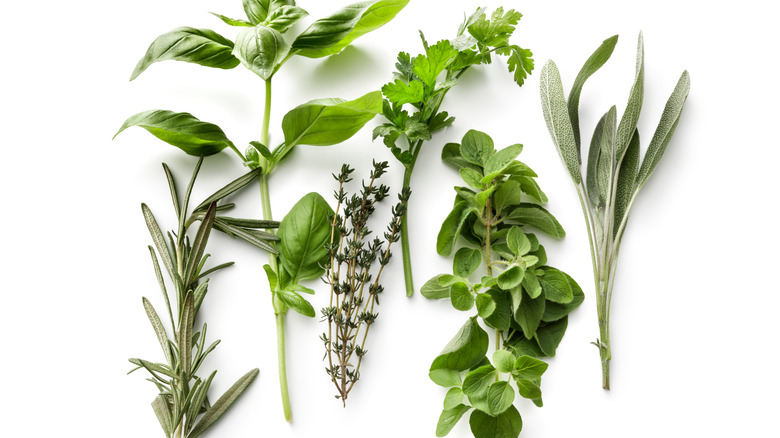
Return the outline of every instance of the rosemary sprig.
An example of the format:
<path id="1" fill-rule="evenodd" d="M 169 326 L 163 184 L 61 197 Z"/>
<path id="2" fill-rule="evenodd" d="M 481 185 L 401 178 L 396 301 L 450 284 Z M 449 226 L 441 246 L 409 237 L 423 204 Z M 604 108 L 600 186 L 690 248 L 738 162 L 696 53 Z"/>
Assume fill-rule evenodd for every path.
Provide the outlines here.
<path id="1" fill-rule="evenodd" d="M 167 438 L 198 437 L 223 415 L 260 372 L 255 368 L 240 378 L 212 405 L 209 401 L 207 393 L 216 374 L 216 369 L 205 380 L 197 375 L 205 359 L 219 344 L 219 339 L 206 347 L 207 324 L 196 332 L 195 321 L 208 290 L 208 279 L 204 276 L 234 264 L 230 261 L 204 270 L 209 255 L 205 252 L 211 229 L 221 222 L 229 225 L 228 229 L 247 231 L 259 224 L 250 221 L 217 216 L 217 212 L 232 208 L 232 203 L 217 207 L 220 200 L 251 182 L 259 175 L 259 171 L 253 171 L 232 182 L 209 197 L 188 216 L 187 212 L 191 192 L 202 162 L 202 157 L 196 166 L 182 202 L 180 202 L 173 175 L 167 165 L 163 163 L 178 221 L 178 229 L 164 235 L 150 209 L 142 203 L 142 211 L 155 246 L 149 246 L 156 277 L 160 286 L 168 315 L 173 336 L 169 337 L 165 326 L 150 301 L 145 296 L 142 302 L 165 356 L 165 363 L 157 363 L 137 358 L 128 359 L 137 367 L 129 372 L 144 368 L 151 376 L 150 381 L 157 387 L 159 394 L 152 403 L 152 407 Z M 174 307 L 171 302 L 158 260 L 158 255 L 175 290 Z M 197 221 L 201 222 L 192 241 L 187 235 L 189 228 Z M 278 223 L 263 222 L 263 227 L 277 227 Z M 268 245 L 261 235 L 256 240 Z"/>
<path id="2" fill-rule="evenodd" d="M 390 246 L 400 239 L 401 219 L 405 213 L 411 190 L 407 187 L 398 195 L 399 201 L 392 209 L 392 216 L 383 240 L 377 237 L 371 240 L 368 222 L 377 204 L 388 196 L 389 188 L 383 184 L 377 185 L 378 179 L 387 171 L 388 163 L 374 161 L 368 184 L 363 183 L 360 193 L 349 196 L 345 189 L 345 184 L 353 180 L 350 175 L 355 171 L 349 165 L 344 164 L 339 175 L 332 175 L 339 183 L 339 189 L 333 193 L 338 205 L 331 219 L 331 238 L 328 247 L 330 262 L 323 278 L 330 287 L 330 305 L 322 309 L 323 320 L 328 321 L 328 331 L 321 336 L 325 346 L 328 363 L 326 370 L 335 386 L 344 406 L 349 393 L 360 377 L 360 367 L 366 351 L 366 343 L 368 332 L 378 315 L 374 307 L 379 304 L 379 295 L 383 290 L 380 280 L 381 275 L 391 258 Z M 372 270 L 378 263 L 376 274 L 372 276 Z M 354 355 L 357 359 L 357 364 L 351 363 Z"/>

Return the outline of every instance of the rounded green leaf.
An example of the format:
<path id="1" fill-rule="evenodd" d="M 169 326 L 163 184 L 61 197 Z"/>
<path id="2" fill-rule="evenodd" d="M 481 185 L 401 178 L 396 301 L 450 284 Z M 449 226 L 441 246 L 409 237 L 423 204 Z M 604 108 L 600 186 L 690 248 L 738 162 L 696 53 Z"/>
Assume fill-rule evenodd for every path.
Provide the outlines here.
<path id="1" fill-rule="evenodd" d="M 493 355 L 493 363 L 497 370 L 503 373 L 507 373 L 512 371 L 515 367 L 515 357 L 510 351 L 506 350 L 496 350 Z"/>
<path id="2" fill-rule="evenodd" d="M 500 150 L 491 156 L 487 161 L 484 168 L 484 177 L 483 181 L 492 179 L 504 172 L 510 164 L 514 162 L 515 158 L 522 152 L 523 146 L 522 144 L 515 144 Z"/>
<path id="3" fill-rule="evenodd" d="M 448 298 L 450 288 L 448 284 L 444 286 L 439 283 L 439 279 L 442 275 L 439 275 L 427 281 L 422 287 L 420 291 L 422 295 L 426 298 L 431 299 L 437 299 Z"/>
<path id="4" fill-rule="evenodd" d="M 232 144 L 223 131 L 216 125 L 201 121 L 188 113 L 178 113 L 166 110 L 151 110 L 135 114 L 126 120 L 114 137 L 129 127 L 136 126 L 142 127 L 159 139 L 179 148 L 189 155 L 198 156 L 206 156 L 215 154 Z"/>
<path id="5" fill-rule="evenodd" d="M 156 38 L 152 43 L 144 56 L 137 64 L 129 80 L 135 79 L 153 63 L 166 60 L 174 60 L 188 62 L 214 68 L 231 69 L 239 65 L 239 61 L 232 53 L 234 43 L 219 34 L 207 29 L 197 29 L 189 27 L 180 27 Z"/>
<path id="6" fill-rule="evenodd" d="M 569 303 L 562 304 L 549 301 L 546 303 L 545 310 L 542 320 L 548 322 L 559 320 L 567 315 L 581 304 L 584 300 L 584 294 L 577 282 L 567 274 L 563 273 L 566 277 L 573 292 L 573 298 Z"/>
<path id="7" fill-rule="evenodd" d="M 282 302 L 297 312 L 305 316 L 314 317 L 316 313 L 312 305 L 305 299 L 297 293 L 295 292 L 284 290 L 280 290 L 277 295 Z"/>
<path id="8" fill-rule="evenodd" d="M 453 409 L 457 407 L 462 404 L 465 395 L 460 387 L 452 387 L 447 393 L 443 402 L 444 410 L 448 410 Z"/>
<path id="9" fill-rule="evenodd" d="M 542 361 L 532 357 L 525 355 L 517 358 L 513 365 L 513 376 L 517 379 L 535 380 L 540 378 L 547 369 L 548 368 L 548 364 Z"/>
<path id="10" fill-rule="evenodd" d="M 458 310 L 465 311 L 469 310 L 474 306 L 475 298 L 473 293 L 467 285 L 461 282 L 456 282 L 450 286 L 450 290 L 449 294 L 453 307 Z"/>
<path id="11" fill-rule="evenodd" d="M 495 152 L 493 140 L 486 134 L 482 132 L 474 130 L 469 130 L 464 136 L 460 146 L 460 150 L 462 157 L 470 163 L 482 167 L 484 167 L 489 159 Z"/>
<path id="12" fill-rule="evenodd" d="M 244 10 L 248 19 L 254 24 L 262 23 L 267 17 L 271 8 L 272 0 L 242 0 Z"/>
<path id="13" fill-rule="evenodd" d="M 530 241 L 519 227 L 514 227 L 514 226 L 510 228 L 506 238 L 507 245 L 512 252 L 517 256 L 527 254 L 531 249 L 531 243 Z"/>
<path id="14" fill-rule="evenodd" d="M 538 278 L 540 284 L 544 293 L 544 296 L 547 300 L 563 304 L 571 302 L 573 298 L 573 290 L 566 275 L 562 272 L 554 268 L 548 267 L 544 269 L 544 275 Z"/>
<path id="15" fill-rule="evenodd" d="M 513 288 L 519 285 L 523 281 L 524 271 L 518 266 L 513 266 L 497 276 L 498 285 L 501 289 L 508 290 Z"/>
<path id="16" fill-rule="evenodd" d="M 527 293 L 522 292 L 522 297 L 514 312 L 514 319 L 521 327 L 526 338 L 532 338 L 536 332 L 543 316 L 546 303 L 544 297 L 540 296 L 533 300 Z"/>
<path id="17" fill-rule="evenodd" d="M 468 369 L 480 362 L 485 357 L 488 347 L 489 341 L 487 333 L 482 329 L 476 320 L 476 317 L 472 317 L 464 324 L 456 335 L 451 340 L 441 353 L 434 361 L 431 367 L 431 371 L 442 369 L 461 371 Z"/>
<path id="18" fill-rule="evenodd" d="M 473 411 L 470 417 L 469 422 L 471 430 L 475 438 L 517 438 L 522 430 L 522 419 L 516 408 L 511 404 L 508 409 L 502 413 L 496 416 L 492 416 L 487 413 L 477 410 Z"/>
<path id="19" fill-rule="evenodd" d="M 325 244 L 329 241 L 331 232 L 329 217 L 333 212 L 327 202 L 318 193 L 309 193 L 299 200 L 281 222 L 278 229 L 278 235 L 281 240 L 279 246 L 281 263 L 283 267 L 290 275 L 292 284 L 305 280 L 320 277 L 324 271 L 322 267 L 326 261 L 328 253 Z"/>
<path id="20" fill-rule="evenodd" d="M 480 367 L 468 373 L 463 380 L 462 391 L 468 396 L 478 396 L 483 393 L 486 392 L 492 381 L 496 378 L 495 369 L 492 365 L 488 364 Z"/>
<path id="21" fill-rule="evenodd" d="M 535 338 L 542 352 L 547 356 L 554 356 L 558 346 L 560 343 L 566 330 L 568 323 L 568 316 L 551 323 L 544 323 L 536 330 Z"/>
<path id="22" fill-rule="evenodd" d="M 283 4 L 272 10 L 263 23 L 268 27 L 278 31 L 284 33 L 297 22 L 308 15 L 308 12 L 299 7 L 291 5 Z"/>
<path id="23" fill-rule="evenodd" d="M 287 54 L 289 47 L 282 36 L 277 30 L 266 27 L 262 25 L 258 25 L 251 28 L 244 29 L 238 34 L 233 52 L 245 67 L 259 76 L 264 80 L 270 79 L 275 72 L 277 65 Z"/>
<path id="24" fill-rule="evenodd" d="M 491 296 L 487 293 L 479 293 L 476 297 L 476 305 L 479 316 L 484 319 L 489 318 L 493 314 L 496 309 L 496 303 Z"/>
<path id="25" fill-rule="evenodd" d="M 461 375 L 459 371 L 448 369 L 434 369 L 429 372 L 429 376 L 432 381 L 436 384 L 440 386 L 447 387 L 458 387 L 461 385 L 462 381 Z"/>
<path id="26" fill-rule="evenodd" d="M 504 218 L 508 221 L 516 222 L 522 225 L 528 225 L 536 228 L 551 236 L 559 239 L 565 237 L 565 231 L 561 225 L 554 216 L 541 206 L 529 203 L 523 203 L 512 207 L 511 211 Z"/>
<path id="27" fill-rule="evenodd" d="M 514 390 L 507 381 L 499 381 L 494 383 L 489 387 L 487 397 L 487 404 L 491 415 L 498 415 L 506 411 L 513 403 L 515 396 Z"/>
<path id="28" fill-rule="evenodd" d="M 516 379 L 516 383 L 518 388 L 518 392 L 522 397 L 533 400 L 541 398 L 541 391 L 538 385 L 531 381 L 526 379 Z"/>
<path id="29" fill-rule="evenodd" d="M 441 414 L 437 423 L 436 434 L 437 437 L 442 437 L 446 436 L 465 413 L 469 411 L 471 407 L 461 404 L 451 409 L 445 409 Z"/>
<path id="30" fill-rule="evenodd" d="M 462 247 L 455 253 L 453 264 L 453 271 L 454 275 L 465 278 L 467 278 L 477 270 L 481 264 L 482 258 L 481 251 L 472 248 Z"/>

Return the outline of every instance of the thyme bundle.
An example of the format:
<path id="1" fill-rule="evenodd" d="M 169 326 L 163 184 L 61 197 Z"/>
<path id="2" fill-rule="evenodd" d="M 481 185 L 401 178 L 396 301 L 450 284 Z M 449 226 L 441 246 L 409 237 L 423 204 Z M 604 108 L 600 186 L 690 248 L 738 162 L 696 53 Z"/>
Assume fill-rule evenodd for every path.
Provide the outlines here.
<path id="1" fill-rule="evenodd" d="M 365 347 L 369 329 L 378 316 L 374 307 L 379 304 L 379 294 L 384 290 L 379 281 L 382 273 L 392 257 L 389 247 L 400 239 L 401 218 L 405 214 L 411 190 L 407 187 L 398 195 L 399 201 L 392 209 L 392 217 L 384 235 L 384 241 L 378 237 L 370 238 L 372 232 L 368 227 L 368 222 L 375 210 L 376 205 L 389 196 L 389 188 L 383 184 L 376 185 L 379 179 L 386 171 L 388 163 L 374 161 L 368 185 L 363 182 L 361 192 L 349 196 L 344 185 L 350 182 L 354 169 L 344 163 L 339 174 L 333 176 L 339 183 L 339 189 L 333 193 L 338 205 L 331 219 L 331 238 L 327 248 L 330 260 L 323 279 L 330 287 L 330 305 L 322 309 L 323 320 L 328 321 L 328 331 L 321 336 L 325 346 L 328 363 L 326 370 L 337 390 L 337 398 L 341 399 L 344 407 L 349 393 L 360 377 L 360 366 L 367 351 Z M 370 272 L 378 265 L 375 276 Z M 353 356 L 357 358 L 357 363 L 352 365 Z"/>

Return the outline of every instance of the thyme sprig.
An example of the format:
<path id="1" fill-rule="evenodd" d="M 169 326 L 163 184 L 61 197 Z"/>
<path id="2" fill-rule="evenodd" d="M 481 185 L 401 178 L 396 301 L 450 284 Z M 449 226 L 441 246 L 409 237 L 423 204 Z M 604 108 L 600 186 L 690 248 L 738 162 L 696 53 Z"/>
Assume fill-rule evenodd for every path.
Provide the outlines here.
<path id="1" fill-rule="evenodd" d="M 358 194 L 348 195 L 344 185 L 349 183 L 354 169 L 345 163 L 338 175 L 333 175 L 339 184 L 339 189 L 333 193 L 338 205 L 331 219 L 331 239 L 327 246 L 330 262 L 322 279 L 331 286 L 329 306 L 321 309 L 323 320 L 328 322 L 328 331 L 321 336 L 325 346 L 328 363 L 326 370 L 337 390 L 337 398 L 341 399 L 344 407 L 349 393 L 360 377 L 360 367 L 366 352 L 367 333 L 378 316 L 375 307 L 384 288 L 379 281 L 384 268 L 391 260 L 390 246 L 400 239 L 401 219 L 405 213 L 411 190 L 406 187 L 398 196 L 399 201 L 392 209 L 392 217 L 382 240 L 378 237 L 371 238 L 372 231 L 368 228 L 368 221 L 375 211 L 376 205 L 389 196 L 389 189 L 385 184 L 376 184 L 388 167 L 388 163 L 374 161 L 368 184 L 364 181 Z M 356 365 L 351 362 L 354 356 L 358 359 Z"/>

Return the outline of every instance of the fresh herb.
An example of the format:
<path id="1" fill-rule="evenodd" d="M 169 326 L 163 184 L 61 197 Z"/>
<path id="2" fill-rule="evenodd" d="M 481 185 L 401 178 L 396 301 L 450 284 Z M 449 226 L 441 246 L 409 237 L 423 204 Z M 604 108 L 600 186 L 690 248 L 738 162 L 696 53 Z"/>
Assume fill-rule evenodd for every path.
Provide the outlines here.
<path id="1" fill-rule="evenodd" d="M 233 42 L 211 30 L 181 27 L 160 36 L 151 45 L 130 76 L 132 80 L 154 63 L 166 60 L 178 60 L 215 68 L 232 69 L 241 64 L 265 81 L 265 106 L 259 141 L 251 141 L 244 156 L 218 126 L 200 120 L 189 114 L 158 110 L 143 112 L 129 118 L 122 128 L 141 126 L 159 138 L 193 155 L 212 155 L 228 147 L 251 169 L 261 168 L 260 185 L 263 219 L 272 220 L 269 186 L 270 175 L 297 145 L 329 146 L 340 143 L 350 138 L 382 110 L 381 92 L 375 91 L 350 101 L 339 99 L 318 99 L 302 104 L 288 112 L 282 120 L 283 142 L 271 150 L 269 136 L 272 95 L 272 79 L 292 56 L 319 58 L 337 54 L 359 37 L 388 23 L 410 0 L 392 0 L 366 1 L 345 6 L 330 16 L 317 20 L 297 36 L 287 37 L 293 25 L 309 14 L 290 0 L 242 0 L 247 20 L 213 14 L 227 24 L 241 29 Z M 326 201 L 315 192 L 303 197 L 282 221 L 279 230 L 280 244 L 269 248 L 269 263 L 264 266 L 271 287 L 277 330 L 279 371 L 284 416 L 290 422 L 291 412 L 287 384 L 284 335 L 284 318 L 289 308 L 309 317 L 316 315 L 311 305 L 299 292 L 311 292 L 299 282 L 322 276 L 327 257 L 324 247 L 329 235 L 328 217 L 332 213 Z"/>
<path id="2" fill-rule="evenodd" d="M 468 244 L 455 251 L 452 274 L 436 275 L 421 288 L 421 294 L 430 299 L 448 299 L 455 309 L 463 311 L 477 310 L 431 365 L 429 377 L 438 385 L 449 388 L 436 431 L 436 436 L 446 436 L 462 416 L 473 409 L 468 422 L 476 438 L 517 437 L 522 429 L 522 418 L 513 403 L 516 393 L 542 407 L 541 377 L 549 365 L 537 358 L 554 356 L 567 327 L 569 313 L 579 306 L 585 297 L 576 282 L 565 273 L 547 265 L 547 253 L 535 235 L 526 230 L 530 227 L 556 238 L 566 235 L 560 223 L 542 206 L 548 199 L 535 181 L 536 173 L 517 159 L 523 145 L 517 144 L 495 151 L 492 138 L 481 132 L 470 130 L 460 144 L 450 143 L 443 148 L 442 159 L 457 170 L 468 187 L 457 187 L 454 207 L 443 223 L 437 239 L 437 251 L 442 255 L 450 255 L 460 237 Z M 477 321 L 479 317 L 487 327 L 494 329 L 496 342 L 492 360 L 487 357 L 489 346 L 488 334 Z M 483 276 L 476 282 L 471 281 L 484 265 Z"/>
<path id="3" fill-rule="evenodd" d="M 152 407 L 166 436 L 170 438 L 194 438 L 200 435 L 222 416 L 260 372 L 254 369 L 245 374 L 213 404 L 209 403 L 208 392 L 217 371 L 213 371 L 205 380 L 197 375 L 205 359 L 219 344 L 219 339 L 206 347 L 207 324 L 197 331 L 195 320 L 204 302 L 208 289 L 207 275 L 234 264 L 229 262 L 207 269 L 205 265 L 210 255 L 205 253 L 211 229 L 220 221 L 225 223 L 238 222 L 231 225 L 248 232 L 256 228 L 274 228 L 279 224 L 267 221 L 250 221 L 217 216 L 218 211 L 229 209 L 233 204 L 217 206 L 217 202 L 255 179 L 259 172 L 253 171 L 218 191 L 196 207 L 191 215 L 187 215 L 190 194 L 202 162 L 201 158 L 195 169 L 182 201 L 179 197 L 173 175 L 168 167 L 163 163 L 179 228 L 164 235 L 150 209 L 143 203 L 142 212 L 155 246 L 149 246 L 156 277 L 159 283 L 173 334 L 171 338 L 158 313 L 147 298 L 143 297 L 143 305 L 163 351 L 165 362 L 159 363 L 136 358 L 129 361 L 137 367 L 132 370 L 145 369 L 151 376 L 150 380 L 157 387 L 159 394 L 152 403 Z M 158 261 L 159 256 L 176 294 L 172 305 Z M 255 238 L 265 243 L 276 240 L 275 236 L 260 232 Z M 188 229 L 197 221 L 201 222 L 191 242 L 187 235 Z"/>
<path id="4" fill-rule="evenodd" d="M 330 240 L 327 249 L 330 261 L 323 278 L 330 286 L 330 297 L 329 306 L 322 309 L 323 320 L 328 321 L 328 332 L 322 335 L 328 361 L 327 372 L 335 386 L 344 406 L 350 391 L 360 377 L 360 366 L 367 351 L 366 344 L 368 332 L 378 316 L 375 306 L 379 304 L 379 294 L 383 292 L 380 277 L 391 258 L 390 246 L 399 240 L 401 217 L 404 213 L 411 192 L 408 187 L 398 195 L 399 201 L 392 209 L 392 218 L 384 235 L 385 241 L 377 237 L 371 240 L 368 222 L 378 204 L 388 196 L 389 187 L 376 184 L 388 167 L 388 162 L 374 162 L 368 185 L 363 182 L 360 194 L 349 195 L 345 189 L 345 184 L 349 183 L 354 169 L 345 164 L 338 175 L 333 176 L 339 183 L 339 190 L 333 193 L 337 201 L 337 207 L 330 221 L 331 229 Z M 356 366 L 351 362 L 353 355 L 357 358 Z M 377 263 L 379 268 L 371 274 Z"/>
<path id="5" fill-rule="evenodd" d="M 655 169 L 669 143 L 677 125 L 690 88 L 689 72 L 684 71 L 666 105 L 657 128 L 640 167 L 640 142 L 637 124 L 642 104 L 644 88 L 644 47 L 642 33 L 639 34 L 635 78 L 624 114 L 618 124 L 615 105 L 611 107 L 599 121 L 595 129 L 588 154 L 587 172 L 584 181 L 581 172 L 581 146 L 578 109 L 580 94 L 585 81 L 609 59 L 617 42 L 617 36 L 606 39 L 586 62 L 576 79 L 566 102 L 558 67 L 551 60 L 542 69 L 541 88 L 542 106 L 549 131 L 576 188 L 586 221 L 592 258 L 600 332 L 600 337 L 594 344 L 599 348 L 602 364 L 603 389 L 609 389 L 609 365 L 611 358 L 609 331 L 610 306 L 619 249 L 631 209 L 638 193 Z"/>
<path id="6" fill-rule="evenodd" d="M 394 81 L 381 88 L 385 97 L 382 112 L 388 122 L 374 129 L 374 138 L 382 137 L 385 144 L 405 167 L 403 182 L 403 188 L 410 187 L 413 170 L 424 142 L 432 139 L 432 134 L 451 125 L 455 119 L 445 111 L 441 111 L 440 107 L 447 92 L 458 83 L 459 78 L 472 66 L 491 63 L 493 54 L 506 56 L 508 70 L 513 73 L 514 81 L 521 87 L 534 66 L 531 51 L 509 43 L 510 38 L 522 16 L 519 12 L 497 8 L 488 19 L 484 8 L 479 8 L 461 24 L 455 39 L 441 41 L 431 46 L 420 32 L 425 53 L 412 58 L 407 52 L 399 52 Z M 402 220 L 401 239 L 407 297 L 414 293 L 407 217 L 405 214 Z M 411 114 L 403 107 L 408 104 L 413 108 Z"/>

